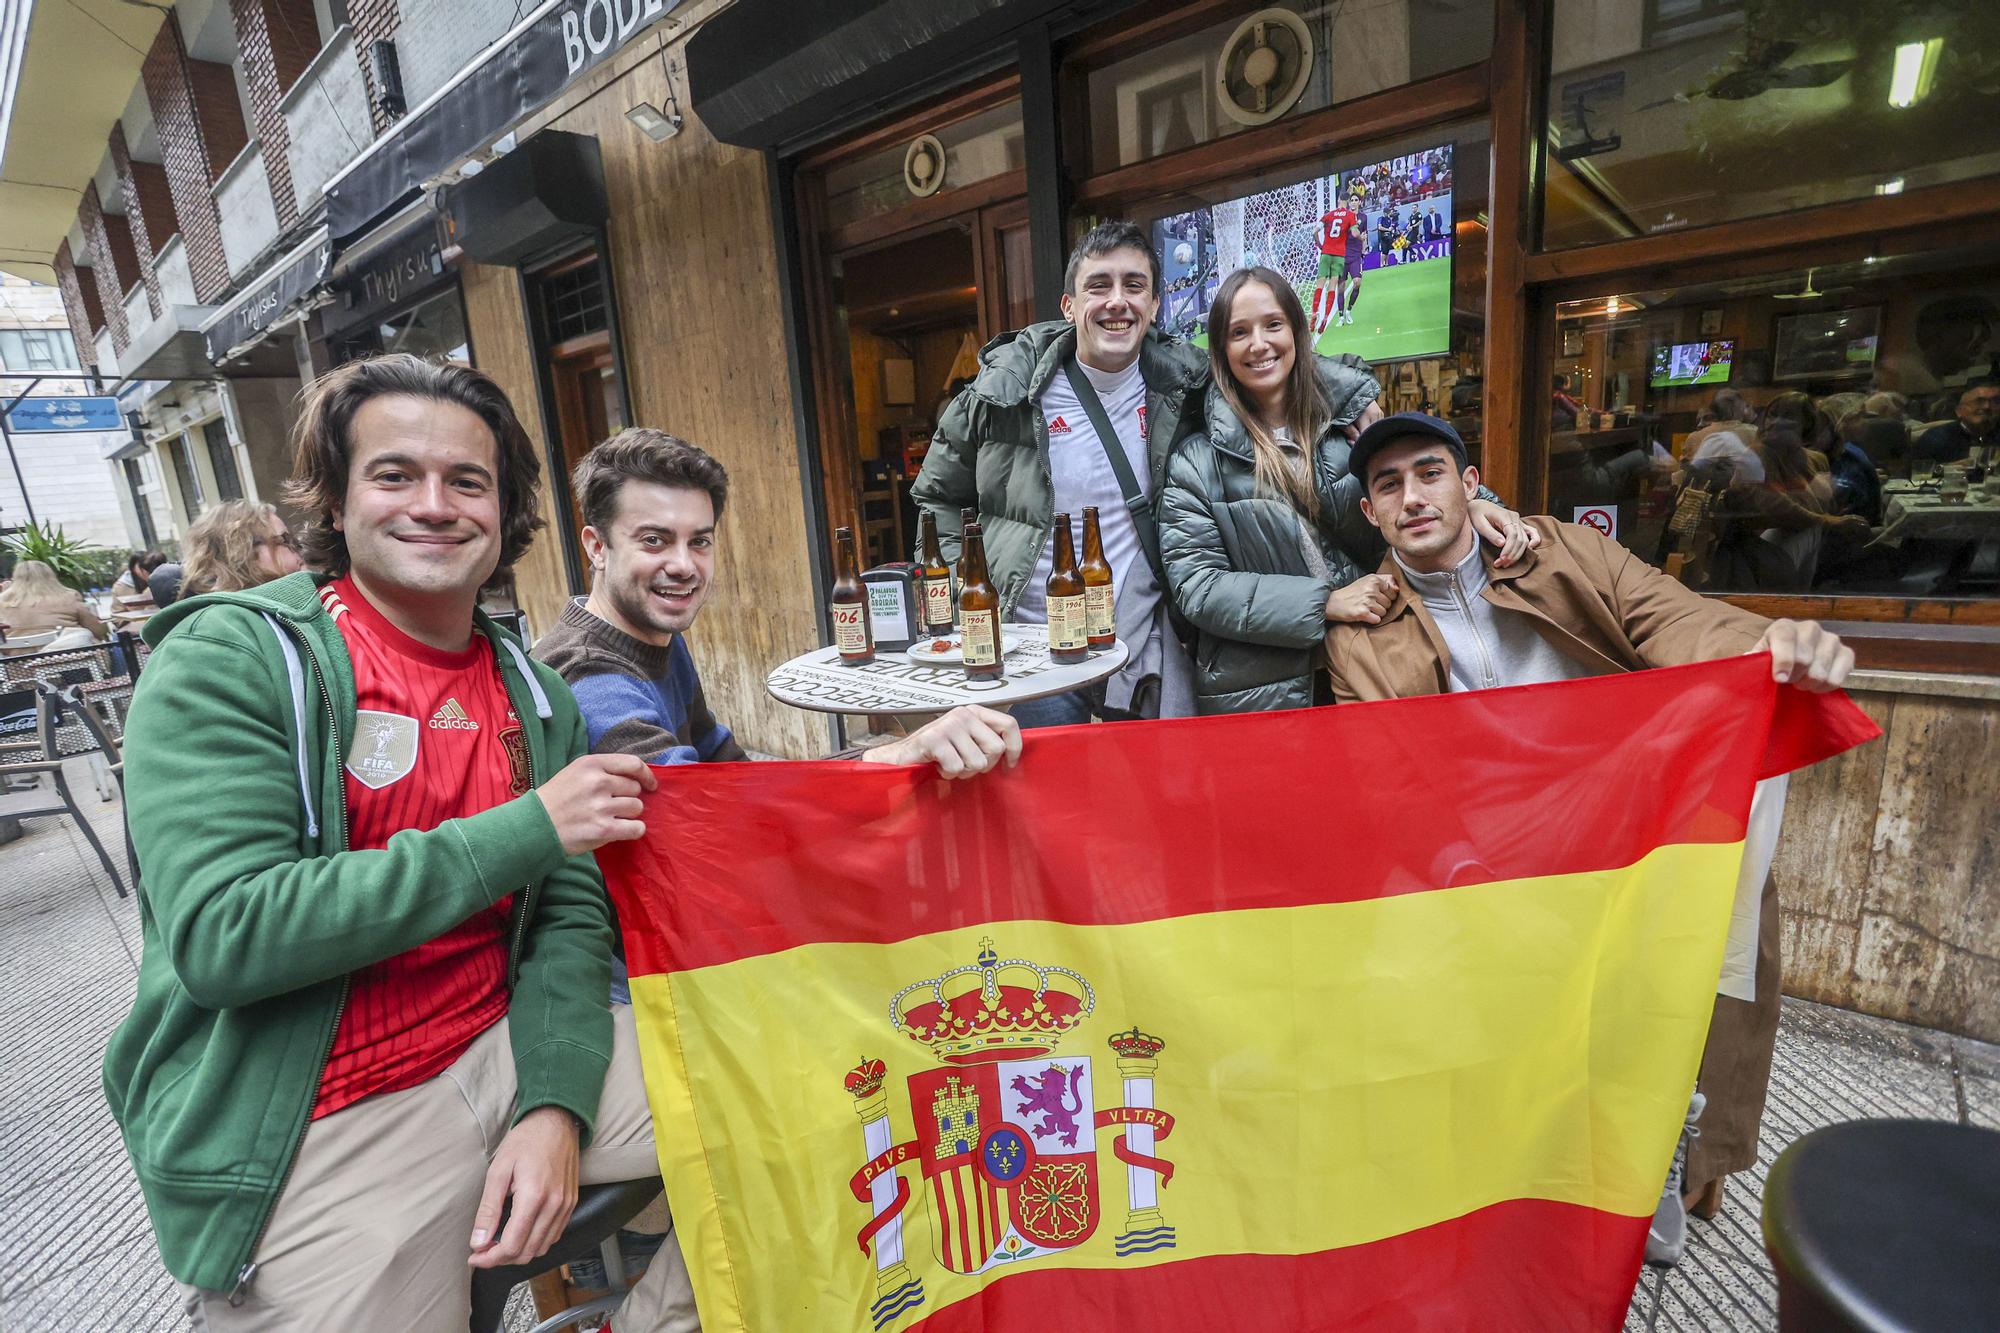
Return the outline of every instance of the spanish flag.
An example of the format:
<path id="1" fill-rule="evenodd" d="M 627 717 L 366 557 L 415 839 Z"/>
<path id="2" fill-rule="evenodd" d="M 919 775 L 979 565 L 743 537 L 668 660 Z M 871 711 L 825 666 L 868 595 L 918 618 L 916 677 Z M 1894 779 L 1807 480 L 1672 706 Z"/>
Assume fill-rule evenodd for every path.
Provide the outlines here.
<path id="1" fill-rule="evenodd" d="M 1017 769 L 950 784 L 930 770 L 819 762 L 662 768 L 643 839 L 600 852 L 623 924 L 661 1163 L 707 1332 L 962 1330 L 1611 1329 L 1621 1324 L 1695 1076 L 1717 980 L 1753 785 L 1878 734 L 1850 700 L 1774 686 L 1764 656 L 1569 683 L 1294 712 L 1032 732 Z"/>

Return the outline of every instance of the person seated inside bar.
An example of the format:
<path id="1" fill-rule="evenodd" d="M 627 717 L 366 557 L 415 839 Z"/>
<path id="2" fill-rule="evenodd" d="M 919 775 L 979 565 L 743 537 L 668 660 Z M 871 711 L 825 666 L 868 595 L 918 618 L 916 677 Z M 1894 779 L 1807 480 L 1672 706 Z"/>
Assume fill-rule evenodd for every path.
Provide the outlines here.
<path id="1" fill-rule="evenodd" d="M 1202 350 L 1153 328 L 1161 297 L 1161 264 L 1145 231 L 1127 220 L 1098 224 L 1079 241 L 1067 262 L 1062 320 L 1039 323 L 995 338 L 980 352 L 981 372 L 945 411 L 910 495 L 934 516 L 944 557 L 958 559 L 962 509 L 976 509 L 993 584 L 999 588 L 1002 620 L 1025 624 L 1046 621 L 1045 584 L 1052 568 L 1053 515 L 1098 508 L 1105 556 L 1112 568 L 1117 634 L 1132 652 L 1127 665 L 1105 682 L 1080 690 L 1014 705 L 1022 727 L 1072 724 L 1097 718 L 1176 717 L 1193 713 L 1192 668 L 1171 623 L 1152 504 L 1162 488 L 1171 447 L 1186 429 L 1199 429 L 1209 364 Z"/>
<path id="2" fill-rule="evenodd" d="M 1936 464 L 1966 461 L 1992 467 L 2000 464 L 2000 385 L 1989 380 L 1966 385 L 1956 399 L 1954 419 L 1934 426 L 1917 438 L 1911 450 L 1912 472 L 1917 475 L 1927 472 Z"/>
<path id="3" fill-rule="evenodd" d="M 1378 623 L 1350 622 L 1331 626 L 1326 641 L 1333 691 L 1338 702 L 1388 699 L 1557 681 L 1769 651 L 1775 680 L 1817 692 L 1838 688 L 1854 665 L 1853 651 L 1813 621 L 1769 620 L 1690 590 L 1593 529 L 1543 516 L 1526 519 L 1543 533 L 1540 546 L 1503 568 L 1473 528 L 1467 508 L 1480 483 L 1456 431 L 1440 419 L 1408 412 L 1384 418 L 1360 434 L 1349 462 L 1363 482 L 1363 511 L 1390 547 L 1379 571 L 1395 581 L 1394 596 Z M 1687 1209 L 1709 1218 L 1719 1209 L 1725 1176 L 1754 1165 L 1779 1013 L 1778 901 L 1774 883 L 1765 877 L 1755 952 L 1754 1000 L 1718 995 L 1689 1119 L 1650 1232 L 1646 1254 L 1652 1262 L 1677 1262 L 1684 1247 Z"/>

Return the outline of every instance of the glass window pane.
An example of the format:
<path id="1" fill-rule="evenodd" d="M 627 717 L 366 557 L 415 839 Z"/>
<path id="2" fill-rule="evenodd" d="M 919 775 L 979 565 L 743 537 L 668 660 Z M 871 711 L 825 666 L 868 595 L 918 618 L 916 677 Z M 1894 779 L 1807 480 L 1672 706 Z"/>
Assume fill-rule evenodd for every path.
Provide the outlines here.
<path id="1" fill-rule="evenodd" d="M 1010 102 L 941 128 L 930 130 L 945 150 L 944 175 L 939 190 L 952 190 L 1025 167 L 1025 151 L 1019 102 Z M 892 210 L 916 199 L 905 180 L 905 161 L 910 145 L 906 140 L 826 171 L 827 225 L 838 227 Z"/>
<path id="2" fill-rule="evenodd" d="M 1914 0 L 1893 6 L 1849 0 L 1806 4 L 1756 0 L 1555 0 L 1546 143 L 1543 245 L 1552 249 L 1717 223 L 1962 179 L 2000 170 L 2000 85 L 1995 85 L 1993 53 L 2000 50 L 2000 5 L 1952 0 Z"/>
<path id="3" fill-rule="evenodd" d="M 1551 514 L 1600 526 L 1637 554 L 1702 591 L 1969 597 L 2000 592 L 2000 253 L 1958 250 L 1833 265 L 1757 278 L 1601 296 L 1559 306 L 1548 471 Z"/>
<path id="4" fill-rule="evenodd" d="M 1314 49 L 1303 92 L 1287 116 L 1295 116 L 1487 59 L 1492 49 L 1492 0 L 1384 0 L 1359 4 L 1344 0 L 1286 0 L 1278 6 L 1302 18 Z M 1244 10 L 1192 34 L 1118 60 L 1092 71 L 1087 79 L 1093 172 L 1115 169 L 1252 128 L 1228 112 L 1216 88 L 1224 47 L 1251 13 L 1270 6 L 1245 6 Z M 1253 35 L 1230 63 L 1231 101 L 1254 112 L 1259 84 L 1284 87 L 1299 53 L 1290 35 L 1273 28 L 1261 42 Z M 1260 71 L 1249 63 L 1260 46 L 1271 53 Z"/>
<path id="5" fill-rule="evenodd" d="M 1160 327 L 1205 345 L 1209 304 L 1223 277 L 1239 266 L 1262 263 L 1290 279 L 1310 320 L 1318 313 L 1325 327 L 1315 345 L 1322 354 L 1354 353 L 1369 361 L 1382 385 L 1384 411 L 1423 410 L 1452 418 L 1476 463 L 1481 445 L 1489 142 L 1484 122 L 1454 126 L 1257 176 L 1225 181 L 1132 210 L 1136 220 L 1151 227 L 1165 269 Z M 1322 262 L 1324 223 L 1339 208 L 1356 213 L 1362 231 L 1353 256 L 1342 254 L 1338 277 Z"/>
<path id="6" fill-rule="evenodd" d="M 202 431 L 212 473 L 216 480 L 219 500 L 225 501 L 243 499 L 243 492 L 239 471 L 224 419 L 218 418 L 204 424 Z"/>

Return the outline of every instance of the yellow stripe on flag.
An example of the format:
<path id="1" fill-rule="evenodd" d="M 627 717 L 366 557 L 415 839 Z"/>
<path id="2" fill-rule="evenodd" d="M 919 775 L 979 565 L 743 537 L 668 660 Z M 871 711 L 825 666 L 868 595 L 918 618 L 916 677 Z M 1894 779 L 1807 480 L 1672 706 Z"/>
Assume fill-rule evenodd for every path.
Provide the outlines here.
<path id="1" fill-rule="evenodd" d="M 1037 1266 L 1125 1269 L 1210 1255 L 1311 1253 L 1410 1232 L 1510 1198 L 1541 1198 L 1634 1217 L 1653 1210 L 1698 1063 L 1742 844 L 1665 845 L 1626 869 L 1515 880 L 1372 900 L 1088 926 L 1010 921 L 885 944 L 818 943 L 687 972 L 633 977 L 649 1089 L 668 1186 L 708 1330 L 866 1326 L 877 1274 L 854 1238 L 872 1212 L 849 1191 L 849 1178 L 870 1156 L 843 1076 L 865 1058 L 883 1060 L 893 1141 L 915 1134 L 907 1077 L 941 1065 L 928 1047 L 891 1029 L 890 1002 L 900 988 L 973 961 L 987 935 L 1000 955 L 1079 972 L 1101 1000 L 1095 1013 L 1060 1042 L 1054 1057 L 1091 1056 L 1095 1108 L 1125 1104 L 1110 1035 L 1135 1026 L 1162 1039 L 1152 1103 L 1176 1122 L 1153 1152 L 1175 1166 L 1158 1206 L 1177 1232 L 1177 1248 L 1145 1256 L 1113 1256 L 1127 1210 L 1127 1167 L 1110 1152 L 1118 1126 L 1096 1127 L 1100 1225 L 1088 1241 Z M 992 1279 L 947 1273 L 931 1256 L 934 1215 L 917 1161 L 898 1166 L 912 1191 L 901 1221 L 909 1262 L 932 1292 L 928 1303 L 889 1322 L 899 1329 L 975 1291 Z M 753 1273 L 732 1270 L 731 1253 L 778 1259 Z"/>

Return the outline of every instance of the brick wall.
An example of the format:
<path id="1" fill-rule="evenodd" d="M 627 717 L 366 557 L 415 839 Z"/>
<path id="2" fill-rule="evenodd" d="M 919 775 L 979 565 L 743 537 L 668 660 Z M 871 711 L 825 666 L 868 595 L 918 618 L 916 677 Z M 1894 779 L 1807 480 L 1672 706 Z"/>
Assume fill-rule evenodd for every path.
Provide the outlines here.
<path id="1" fill-rule="evenodd" d="M 368 93 L 371 118 L 375 132 L 379 135 L 394 122 L 381 108 L 379 94 L 374 78 L 371 48 L 376 41 L 393 39 L 400 27 L 400 10 L 395 0 L 348 0 L 348 20 L 352 34 L 355 55 L 361 65 Z"/>
<path id="2" fill-rule="evenodd" d="M 220 168 L 212 168 L 214 158 L 189 67 L 192 62 L 187 59 L 177 17 L 171 14 L 162 26 L 142 66 L 142 78 L 153 115 L 178 230 L 183 239 L 195 292 L 203 302 L 216 298 L 229 284 L 228 264 L 223 250 L 219 217 L 210 189 Z M 231 87 L 227 116 L 211 109 L 210 118 L 225 127 L 242 119 Z M 233 154 L 223 156 L 224 167 Z"/>
<path id="3" fill-rule="evenodd" d="M 94 179 L 86 185 L 77 218 L 91 259 L 91 271 L 104 317 L 103 327 L 109 328 L 115 352 L 122 353 L 128 347 L 130 332 L 125 316 L 124 293 L 131 282 L 137 279 L 137 266 L 129 232 L 123 218 L 104 213 L 96 183 Z"/>
<path id="4" fill-rule="evenodd" d="M 121 121 L 114 121 L 109 139 L 110 155 L 125 206 L 139 276 L 146 290 L 150 314 L 157 319 L 163 312 L 162 294 L 154 268 L 155 253 L 171 237 L 170 212 L 161 209 L 164 199 L 153 200 L 155 213 L 148 215 L 145 193 L 138 182 L 136 172 L 139 167 L 151 167 L 158 176 L 159 189 L 165 192 L 164 173 L 154 164 L 133 163 L 123 125 Z"/>
<path id="5" fill-rule="evenodd" d="M 93 284 L 87 287 L 81 282 L 68 241 L 64 239 L 59 245 L 54 257 L 53 265 L 75 345 L 83 366 L 95 368 L 96 363 L 94 336 L 103 323 Z"/>
<path id="6" fill-rule="evenodd" d="M 251 105 L 281 231 L 290 228 L 297 220 L 296 192 L 291 179 L 288 126 L 278 104 L 319 51 L 318 29 L 312 0 L 230 0 Z"/>

